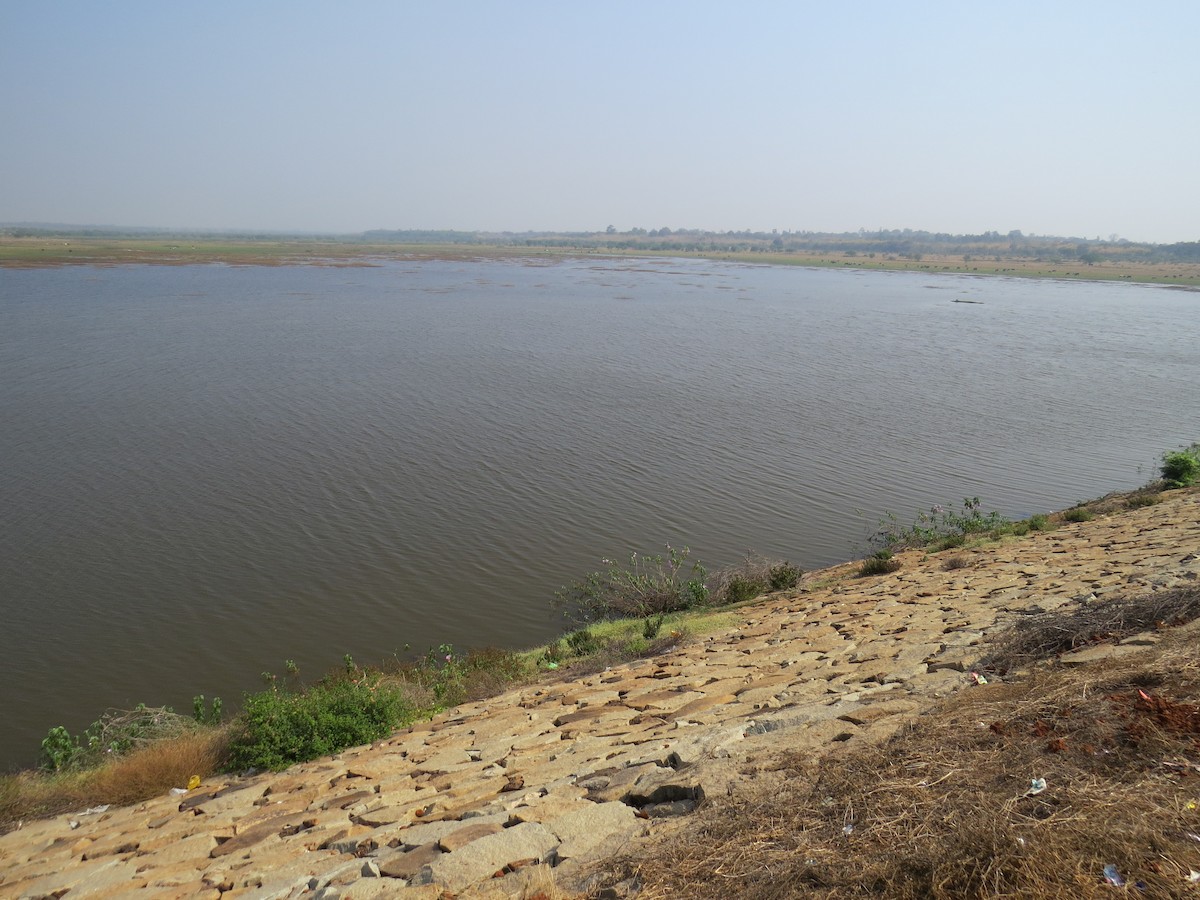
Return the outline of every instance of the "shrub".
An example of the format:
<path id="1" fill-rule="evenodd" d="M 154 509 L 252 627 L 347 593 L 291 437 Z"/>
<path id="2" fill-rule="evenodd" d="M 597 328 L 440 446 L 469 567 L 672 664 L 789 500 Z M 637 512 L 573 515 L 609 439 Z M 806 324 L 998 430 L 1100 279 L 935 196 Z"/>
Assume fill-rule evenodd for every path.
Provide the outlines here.
<path id="1" fill-rule="evenodd" d="M 1190 447 L 1176 451 L 1171 451 L 1164 453 L 1162 459 L 1161 474 L 1168 488 L 1179 488 L 1194 485 L 1200 478 L 1200 443 L 1193 443 Z"/>
<path id="2" fill-rule="evenodd" d="M 765 580 L 740 576 L 735 576 L 728 583 L 724 591 L 723 602 L 731 604 L 743 602 L 754 599 L 766 592 L 768 586 Z"/>
<path id="3" fill-rule="evenodd" d="M 1080 523 L 1090 521 L 1094 518 L 1093 512 L 1085 507 L 1076 507 L 1066 511 L 1062 514 L 1062 518 L 1066 521 Z"/>
<path id="4" fill-rule="evenodd" d="M 959 533 L 951 534 L 936 540 L 929 545 L 930 552 L 939 552 L 948 549 L 952 549 L 962 547 L 966 542 L 966 538 L 965 534 Z"/>
<path id="5" fill-rule="evenodd" d="M 770 569 L 768 575 L 769 586 L 772 591 L 786 590 L 796 587 L 803 574 L 803 570 L 787 561 L 773 565 Z"/>
<path id="6" fill-rule="evenodd" d="M 950 571 L 969 567 L 970 563 L 968 557 L 962 554 L 960 554 L 947 558 L 943 564 L 943 570 Z"/>
<path id="7" fill-rule="evenodd" d="M 1027 522 L 1030 529 L 1036 531 L 1045 531 L 1052 530 L 1053 526 L 1050 521 L 1048 516 L 1044 514 L 1036 514 L 1029 517 Z"/>
<path id="8" fill-rule="evenodd" d="M 560 663 L 565 659 L 566 654 L 563 648 L 561 638 L 547 645 L 544 651 L 538 660 L 538 664 L 551 668 L 557 668 Z"/>
<path id="9" fill-rule="evenodd" d="M 601 646 L 600 642 L 589 629 L 584 628 L 567 635 L 566 642 L 571 651 L 578 656 L 585 656 L 597 652 Z"/>
<path id="10" fill-rule="evenodd" d="M 898 570 L 901 566 L 900 560 L 895 559 L 889 550 L 880 550 L 863 562 L 858 572 L 858 577 L 865 577 L 890 573 Z"/>
<path id="11" fill-rule="evenodd" d="M 526 679 L 532 674 L 531 668 L 521 655 L 511 651 L 491 648 L 470 651 L 462 661 L 464 700 L 475 700 L 495 695 L 514 682 Z"/>
<path id="12" fill-rule="evenodd" d="M 218 697 L 214 697 L 210 706 L 206 706 L 204 695 L 198 695 L 193 698 L 193 716 L 197 723 L 204 726 L 215 727 L 220 725 L 222 716 L 222 700 Z"/>
<path id="13" fill-rule="evenodd" d="M 880 523 L 880 527 L 873 539 L 891 549 L 898 549 L 929 546 L 935 551 L 963 545 L 968 536 L 1006 531 L 1010 523 L 998 512 L 983 513 L 981 501 L 978 497 L 964 498 L 961 512 L 938 505 L 931 507 L 929 512 L 918 513 L 915 521 L 909 526 L 901 526 L 895 516 L 890 514 Z"/>
<path id="14" fill-rule="evenodd" d="M 159 740 L 180 736 L 196 726 L 184 717 L 177 714 L 169 707 L 149 707 L 139 703 L 133 710 L 112 710 L 93 723 L 78 736 L 73 736 L 63 725 L 51 728 L 41 744 L 41 768 L 50 771 L 92 768 L 113 757 L 125 754 Z"/>
<path id="15" fill-rule="evenodd" d="M 645 640 L 650 641 L 654 640 L 658 636 L 665 618 L 664 614 L 660 613 L 657 617 L 646 617 L 643 623 L 642 635 Z"/>
<path id="16" fill-rule="evenodd" d="M 609 567 L 604 571 L 590 573 L 581 580 L 561 589 L 556 594 L 557 603 L 566 607 L 568 612 L 585 621 L 619 617 L 643 618 L 650 615 L 687 609 L 706 603 L 709 594 L 705 580 L 708 573 L 698 561 L 690 560 L 690 550 L 685 547 L 679 550 L 667 545 L 667 557 L 631 554 L 628 567 L 624 568 L 606 559 L 601 561 Z"/>
<path id="17" fill-rule="evenodd" d="M 717 604 L 737 603 L 751 600 L 769 591 L 780 590 L 795 587 L 803 571 L 789 563 L 765 557 L 749 550 L 742 560 L 733 565 L 725 567 L 715 572 L 709 582 L 712 596 Z"/>
<path id="18" fill-rule="evenodd" d="M 1128 497 L 1125 502 L 1125 508 L 1130 510 L 1152 506 L 1161 502 L 1161 498 L 1155 494 L 1149 493 L 1138 493 Z"/>
<path id="19" fill-rule="evenodd" d="M 378 675 L 358 671 L 354 677 L 329 677 L 301 693 L 273 688 L 246 696 L 243 710 L 233 723 L 229 751 L 229 765 L 233 770 L 256 769 L 282 770 L 291 765 L 386 737 L 416 714 L 398 688 L 384 683 Z"/>

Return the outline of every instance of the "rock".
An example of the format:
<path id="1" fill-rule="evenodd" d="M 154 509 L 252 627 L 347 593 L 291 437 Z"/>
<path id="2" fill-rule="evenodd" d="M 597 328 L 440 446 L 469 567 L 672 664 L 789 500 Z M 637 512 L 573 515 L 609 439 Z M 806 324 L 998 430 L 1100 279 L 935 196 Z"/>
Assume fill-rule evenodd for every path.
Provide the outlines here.
<path id="1" fill-rule="evenodd" d="M 273 837 L 278 837 L 282 831 L 290 826 L 303 825 L 308 818 L 303 812 L 264 821 L 243 831 L 239 830 L 233 837 L 219 844 L 211 850 L 210 857 L 215 858 L 243 852 L 256 844 Z"/>
<path id="2" fill-rule="evenodd" d="M 650 818 L 662 818 L 679 816 L 693 812 L 696 807 L 696 801 L 690 800 L 678 800 L 660 803 L 652 803 L 644 807 L 642 811 Z"/>
<path id="3" fill-rule="evenodd" d="M 438 845 L 443 852 L 452 853 L 480 838 L 503 831 L 503 827 L 500 823 L 494 821 L 490 822 L 482 822 L 461 826 L 445 835 L 438 841 Z"/>
<path id="4" fill-rule="evenodd" d="M 437 884 L 451 891 L 459 891 L 502 872 L 511 862 L 534 859 L 541 861 L 548 859 L 560 843 L 554 833 L 541 824 L 522 823 L 499 833 L 480 838 L 455 853 L 443 854 L 425 866 L 413 880 L 415 884 Z"/>
<path id="5" fill-rule="evenodd" d="M 423 867 L 431 863 L 443 853 L 437 843 L 430 843 L 406 852 L 398 851 L 379 858 L 379 869 L 381 876 L 388 878 L 410 880 L 417 876 Z"/>
<path id="6" fill-rule="evenodd" d="M 726 758 L 743 741 L 745 734 L 743 726 L 737 725 L 706 729 L 695 734 L 687 734 L 670 742 L 670 750 L 665 761 L 675 770 L 709 759 Z"/>
<path id="7" fill-rule="evenodd" d="M 1119 645 L 1101 644 L 1063 654 L 1058 660 L 1064 665 L 1071 666 L 1083 665 L 1092 662 L 1117 658 L 1144 650 L 1144 645 L 1134 644 L 1123 644 Z"/>
<path id="8" fill-rule="evenodd" d="M 608 802 L 588 805 L 568 813 L 546 823 L 561 843 L 557 852 L 559 859 L 573 859 L 592 855 L 599 849 L 609 844 L 613 838 L 623 840 L 642 829 L 642 825 L 633 808 L 621 802 Z"/>

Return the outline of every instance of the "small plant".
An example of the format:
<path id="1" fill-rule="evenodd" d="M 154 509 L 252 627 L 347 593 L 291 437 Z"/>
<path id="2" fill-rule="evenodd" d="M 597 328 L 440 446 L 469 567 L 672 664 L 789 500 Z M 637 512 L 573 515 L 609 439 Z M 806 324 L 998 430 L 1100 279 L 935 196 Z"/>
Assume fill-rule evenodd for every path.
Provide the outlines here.
<path id="1" fill-rule="evenodd" d="M 587 656 L 600 650 L 601 644 L 594 634 L 588 628 L 582 628 L 568 635 L 566 639 L 566 643 L 573 654 L 577 656 Z"/>
<path id="2" fill-rule="evenodd" d="M 645 640 L 651 641 L 658 637 L 666 615 L 660 613 L 658 616 L 645 618 L 643 624 L 642 635 Z"/>
<path id="3" fill-rule="evenodd" d="M 877 575 L 886 574 L 897 571 L 901 566 L 900 561 L 893 558 L 891 551 L 885 549 L 877 552 L 871 557 L 863 561 L 858 573 L 859 577 L 867 577 Z"/>
<path id="4" fill-rule="evenodd" d="M 796 587 L 804 573 L 802 569 L 786 561 L 773 565 L 770 569 L 768 575 L 769 586 L 772 591 L 787 590 Z"/>
<path id="5" fill-rule="evenodd" d="M 71 764 L 82 752 L 78 738 L 73 737 L 65 726 L 56 726 L 51 728 L 41 743 L 42 768 L 51 771 L 59 771 L 68 768 Z"/>
<path id="6" fill-rule="evenodd" d="M 955 533 L 947 535 L 932 542 L 927 546 L 930 552 L 939 552 L 948 549 L 952 549 L 962 547 L 966 542 L 966 535 L 963 533 Z"/>
<path id="7" fill-rule="evenodd" d="M 548 668 L 557 668 L 565 659 L 565 654 L 561 640 L 557 640 L 547 645 L 544 651 L 538 661 L 539 665 Z"/>
<path id="8" fill-rule="evenodd" d="M 1161 474 L 1168 488 L 1179 488 L 1191 486 L 1200 480 L 1200 443 L 1194 443 L 1189 447 L 1175 451 L 1170 451 L 1163 454 L 1162 459 Z"/>
<path id="9" fill-rule="evenodd" d="M 433 691 L 436 704 L 440 707 L 444 707 L 456 705 L 465 699 L 464 668 L 452 645 L 447 643 L 442 643 L 438 647 L 429 649 L 419 667 L 421 675 L 420 681 Z"/>
<path id="10" fill-rule="evenodd" d="M 196 722 L 203 726 L 214 727 L 220 725 L 222 714 L 222 700 L 215 696 L 207 708 L 204 695 L 198 695 L 193 698 L 193 716 Z"/>
<path id="11" fill-rule="evenodd" d="M 628 566 L 622 567 L 607 559 L 601 561 L 609 567 L 605 571 L 594 572 L 556 593 L 557 602 L 583 621 L 621 617 L 641 618 L 650 615 L 687 609 L 704 604 L 709 594 L 706 584 L 707 571 L 699 562 L 690 559 L 690 550 L 685 547 L 679 550 L 667 545 L 667 556 L 631 554 Z"/>
<path id="12" fill-rule="evenodd" d="M 943 564 L 943 569 L 947 571 L 951 571 L 969 567 L 970 564 L 968 556 L 961 554 L 947 558 Z"/>
<path id="13" fill-rule="evenodd" d="M 1090 521 L 1095 517 L 1091 510 L 1085 507 L 1075 507 L 1063 512 L 1062 517 L 1065 521 L 1079 523 Z"/>
<path id="14" fill-rule="evenodd" d="M 1037 531 L 1045 531 L 1052 530 L 1053 526 L 1050 521 L 1049 517 L 1045 514 L 1039 513 L 1031 516 L 1026 520 L 1030 530 Z"/>

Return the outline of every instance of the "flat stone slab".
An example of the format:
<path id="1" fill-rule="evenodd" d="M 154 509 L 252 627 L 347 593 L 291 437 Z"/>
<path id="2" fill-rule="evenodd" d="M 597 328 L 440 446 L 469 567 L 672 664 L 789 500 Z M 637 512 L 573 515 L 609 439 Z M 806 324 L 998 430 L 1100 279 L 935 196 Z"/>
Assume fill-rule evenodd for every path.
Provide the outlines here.
<path id="1" fill-rule="evenodd" d="M 559 841 L 553 832 L 541 824 L 521 823 L 499 833 L 480 838 L 455 853 L 443 854 L 425 866 L 413 880 L 414 884 L 436 884 L 452 891 L 459 891 L 473 884 L 496 876 L 512 863 L 533 861 L 540 862 L 546 860 L 559 845 Z"/>
<path id="2" fill-rule="evenodd" d="M 1129 643 L 1127 644 L 1105 644 L 1093 646 L 1063 654 L 1059 659 L 1060 664 L 1070 666 L 1076 666 L 1104 660 L 1109 660 L 1140 652 L 1145 649 L 1146 645 Z"/>

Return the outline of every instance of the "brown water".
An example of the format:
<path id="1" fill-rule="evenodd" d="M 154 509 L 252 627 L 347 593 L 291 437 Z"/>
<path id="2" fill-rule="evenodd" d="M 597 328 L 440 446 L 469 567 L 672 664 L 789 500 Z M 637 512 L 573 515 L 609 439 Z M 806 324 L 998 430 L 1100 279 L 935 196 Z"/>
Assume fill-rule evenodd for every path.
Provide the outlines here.
<path id="1" fill-rule="evenodd" d="M 314 678 L 350 652 L 361 662 L 436 644 L 527 646 L 554 636 L 563 625 L 548 605 L 555 589 L 608 557 L 686 543 L 710 567 L 732 562 L 749 548 L 812 568 L 856 555 L 885 511 L 901 514 L 975 495 L 1007 515 L 1022 516 L 1148 481 L 1160 450 L 1200 438 L 1198 294 L 1151 287 L 742 266 L 707 261 L 399 262 L 372 268 L 119 267 L 0 271 L 0 601 L 4 617 L 0 653 L 0 766 L 34 762 L 39 740 L 53 724 L 80 729 L 106 708 L 144 702 L 189 709 L 193 693 L 236 699 L 289 658 Z"/>

